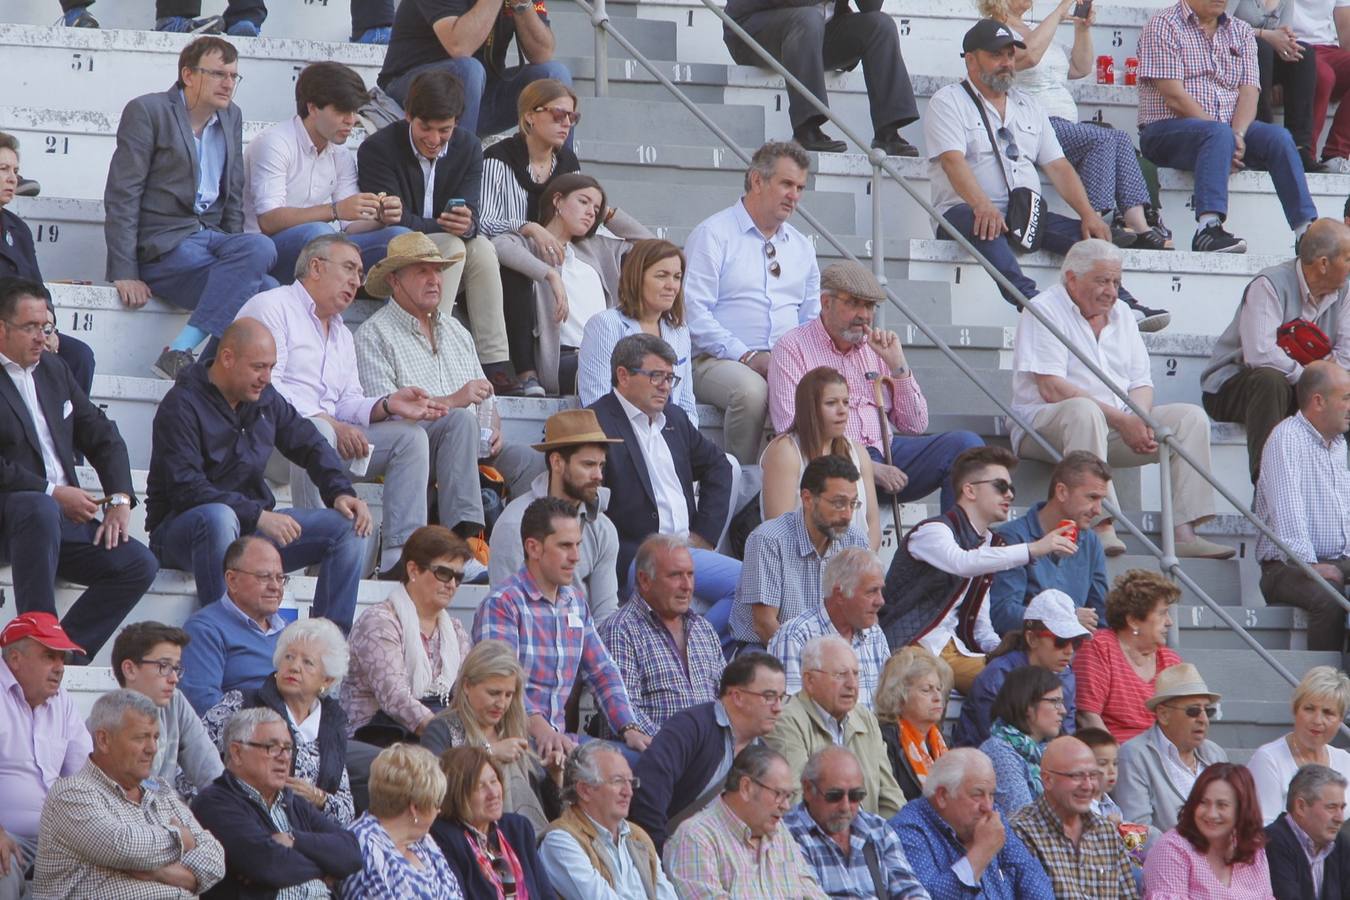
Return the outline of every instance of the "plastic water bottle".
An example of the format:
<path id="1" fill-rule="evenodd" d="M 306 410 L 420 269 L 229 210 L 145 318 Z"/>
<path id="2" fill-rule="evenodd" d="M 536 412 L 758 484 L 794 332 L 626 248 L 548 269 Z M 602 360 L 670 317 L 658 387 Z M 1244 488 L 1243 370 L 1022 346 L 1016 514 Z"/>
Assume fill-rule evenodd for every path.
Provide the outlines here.
<path id="1" fill-rule="evenodd" d="M 480 440 L 478 450 L 478 455 L 480 459 L 491 457 L 491 451 L 493 432 L 493 412 L 494 404 L 493 397 L 489 395 L 478 403 L 477 416 L 480 433 Z"/>

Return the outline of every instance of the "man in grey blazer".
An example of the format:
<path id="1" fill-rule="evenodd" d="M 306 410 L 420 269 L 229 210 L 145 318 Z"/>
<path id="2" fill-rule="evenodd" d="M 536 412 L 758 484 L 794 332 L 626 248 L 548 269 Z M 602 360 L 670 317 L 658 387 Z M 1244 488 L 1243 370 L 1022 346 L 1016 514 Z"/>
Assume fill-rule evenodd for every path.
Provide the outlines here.
<path id="1" fill-rule="evenodd" d="M 261 234 L 243 234 L 243 193 L 242 114 L 231 100 L 239 80 L 237 49 L 220 37 L 204 36 L 187 45 L 179 55 L 178 81 L 168 91 L 134 98 L 123 111 L 104 193 L 108 278 L 114 282 L 122 302 L 131 309 L 141 308 L 153 294 L 192 312 L 189 322 L 154 364 L 154 373 L 171 380 L 195 360 L 194 351 L 210 337 L 219 337 L 245 302 L 256 293 L 278 285 L 268 274 L 277 254 L 271 239 Z"/>

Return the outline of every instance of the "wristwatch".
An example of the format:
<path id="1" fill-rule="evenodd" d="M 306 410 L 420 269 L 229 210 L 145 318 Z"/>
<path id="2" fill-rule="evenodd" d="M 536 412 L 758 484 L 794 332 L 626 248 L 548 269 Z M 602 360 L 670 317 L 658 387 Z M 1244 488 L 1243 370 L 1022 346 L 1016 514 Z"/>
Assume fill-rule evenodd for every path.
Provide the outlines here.
<path id="1" fill-rule="evenodd" d="M 518 14 L 523 13 L 534 5 L 530 2 L 516 2 L 511 4 L 512 13 Z"/>
<path id="2" fill-rule="evenodd" d="M 126 506 L 130 506 L 130 497 L 122 493 L 117 493 L 110 496 L 108 500 L 108 506 L 111 508 Z"/>

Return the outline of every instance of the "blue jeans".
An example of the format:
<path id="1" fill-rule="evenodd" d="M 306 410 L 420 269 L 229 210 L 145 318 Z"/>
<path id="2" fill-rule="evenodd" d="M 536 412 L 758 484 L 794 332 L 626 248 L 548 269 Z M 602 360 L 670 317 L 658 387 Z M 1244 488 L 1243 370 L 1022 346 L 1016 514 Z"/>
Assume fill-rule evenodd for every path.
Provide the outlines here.
<path id="1" fill-rule="evenodd" d="M 393 79 L 385 90 L 400 104 L 406 106 L 407 92 L 413 80 L 424 71 L 443 69 L 458 77 L 464 88 L 465 108 L 457 124 L 471 133 L 486 136 L 513 129 L 518 123 L 517 100 L 524 87 L 536 80 L 555 79 L 571 86 L 573 77 L 565 65 L 555 60 L 538 64 L 528 64 L 506 69 L 499 77 L 490 78 L 482 63 L 474 57 L 455 57 L 417 67 Z M 574 131 L 568 135 L 566 146 L 571 149 Z"/>
<path id="2" fill-rule="evenodd" d="M 140 275 L 156 295 L 181 308 L 193 310 L 189 324 L 218 338 L 233 320 L 244 303 L 257 293 L 278 286 L 268 273 L 276 258 L 276 250 L 270 238 L 260 234 L 231 234 L 204 228 L 181 242 L 177 247 L 155 260 L 140 263 Z"/>
<path id="3" fill-rule="evenodd" d="M 705 549 L 689 547 L 695 570 L 694 601 L 691 607 L 709 621 L 723 641 L 724 647 L 729 637 L 729 619 L 740 575 L 742 562 L 732 557 Z M 620 587 L 620 597 L 627 597 L 629 592 L 635 588 L 635 560 L 629 567 L 625 585 Z"/>
<path id="4" fill-rule="evenodd" d="M 290 516 L 301 526 L 301 537 L 284 547 L 278 547 L 284 570 L 290 571 L 317 564 L 320 568 L 313 604 L 313 616 L 329 618 L 346 633 L 352 626 L 366 539 L 355 534 L 352 522 L 336 511 L 329 509 L 280 509 L 274 511 Z M 225 595 L 224 556 L 228 545 L 240 535 L 240 523 L 234 511 L 226 504 L 208 503 L 168 518 L 159 524 L 150 536 L 150 547 L 163 566 L 191 571 L 195 578 L 199 605 L 207 605 Z"/>
<path id="5" fill-rule="evenodd" d="M 906 473 L 909 481 L 898 495 L 900 501 L 915 501 L 940 488 L 940 510 L 949 509 L 955 502 L 955 496 L 949 477 L 951 466 L 956 457 L 967 449 L 985 445 L 981 437 L 969 431 L 954 431 L 937 434 L 916 436 L 896 435 L 892 437 L 892 464 Z M 868 453 L 875 462 L 884 462 L 882 450 L 868 446 Z"/>
<path id="6" fill-rule="evenodd" d="M 291 284 L 296 278 L 295 267 L 300 253 L 309 242 L 318 237 L 335 233 L 330 223 L 315 222 L 291 227 L 270 236 L 276 250 L 276 261 L 270 271 L 271 277 L 281 284 Z M 388 226 L 379 229 L 344 235 L 360 248 L 364 269 L 368 271 L 386 256 L 387 243 L 393 238 L 410 230 L 401 226 Z"/>
<path id="7" fill-rule="evenodd" d="M 1188 118 L 1174 118 L 1148 124 L 1140 132 L 1140 148 L 1144 156 L 1157 165 L 1192 171 L 1194 175 L 1193 203 L 1197 215 L 1211 213 L 1226 217 L 1228 209 L 1228 185 L 1236 139 L 1229 123 Z M 1291 229 L 1318 218 L 1318 212 L 1310 197 L 1303 168 L 1292 136 L 1284 127 L 1256 121 L 1247 130 L 1244 160 L 1248 167 L 1268 170 Z"/>

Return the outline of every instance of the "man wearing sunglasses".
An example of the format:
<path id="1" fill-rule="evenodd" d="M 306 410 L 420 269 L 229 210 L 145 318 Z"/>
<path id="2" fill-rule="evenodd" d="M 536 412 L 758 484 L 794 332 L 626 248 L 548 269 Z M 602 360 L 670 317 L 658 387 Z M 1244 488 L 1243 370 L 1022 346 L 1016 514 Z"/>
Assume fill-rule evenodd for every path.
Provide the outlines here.
<path id="1" fill-rule="evenodd" d="M 1121 745 L 1118 760 L 1119 779 L 1113 795 L 1126 821 L 1147 825 L 1149 845 L 1163 833 L 1176 826 L 1179 814 L 1201 772 L 1210 765 L 1228 761 L 1226 750 L 1207 738 L 1209 726 L 1217 716 L 1221 695 L 1210 690 L 1194 665 L 1180 662 L 1157 674 L 1154 694 L 1144 705 L 1155 714 L 1155 725 Z"/>
<path id="2" fill-rule="evenodd" d="M 867 793 L 859 760 L 848 748 L 833 746 L 816 752 L 807 762 L 801 774 L 802 800 L 783 820 L 824 889 L 832 897 L 874 897 L 883 900 L 928 900 L 930 894 L 915 876 L 906 857 L 899 834 L 888 825 L 886 819 L 861 809 Z"/>

